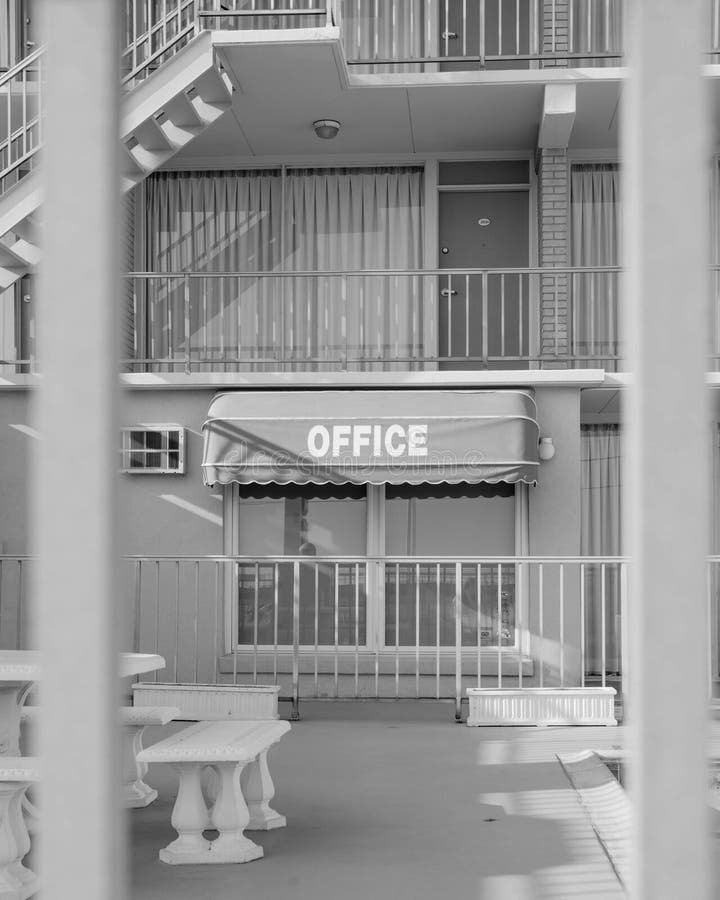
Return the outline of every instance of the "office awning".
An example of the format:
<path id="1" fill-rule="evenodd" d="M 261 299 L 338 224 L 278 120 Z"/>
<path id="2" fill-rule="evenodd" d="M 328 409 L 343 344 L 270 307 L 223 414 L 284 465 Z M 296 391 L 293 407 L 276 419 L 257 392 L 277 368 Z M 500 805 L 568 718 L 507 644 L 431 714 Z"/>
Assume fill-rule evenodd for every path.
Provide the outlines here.
<path id="1" fill-rule="evenodd" d="M 308 484 L 497 483 L 537 482 L 539 432 L 533 395 L 528 390 L 426 390 L 223 392 L 213 398 L 204 427 L 203 471 L 205 484 Z"/>

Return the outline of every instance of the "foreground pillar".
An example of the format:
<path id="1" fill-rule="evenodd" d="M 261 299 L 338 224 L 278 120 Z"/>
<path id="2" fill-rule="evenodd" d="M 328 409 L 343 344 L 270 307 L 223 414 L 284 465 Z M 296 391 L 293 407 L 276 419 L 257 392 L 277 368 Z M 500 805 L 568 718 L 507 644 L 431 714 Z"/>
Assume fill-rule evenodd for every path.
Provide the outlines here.
<path id="1" fill-rule="evenodd" d="M 47 44 L 47 81 L 43 95 L 46 111 L 46 146 L 42 168 L 45 184 L 43 260 L 41 268 L 38 321 L 40 382 L 35 406 L 37 428 L 41 435 L 33 471 L 34 548 L 39 557 L 35 590 L 36 637 L 43 654 L 42 713 L 39 719 L 42 774 L 39 797 L 42 837 L 38 846 L 44 900 L 101 900 L 124 897 L 124 872 L 119 808 L 117 647 L 114 518 L 114 474 L 118 467 L 116 405 L 118 375 L 115 322 L 117 313 L 116 223 L 118 216 L 118 31 L 115 20 L 121 5 L 114 0 L 40 0 L 41 34 Z"/>
<path id="2" fill-rule="evenodd" d="M 705 555 L 708 549 L 708 499 L 711 481 L 707 465 L 707 412 L 703 378 L 707 363 L 708 118 L 701 75 L 701 50 L 709 40 L 703 29 L 706 0 L 634 0 L 628 4 L 630 78 L 623 95 L 624 196 L 627 205 L 625 259 L 628 270 L 625 294 L 630 351 L 629 370 L 635 375 L 627 410 L 629 445 L 625 507 L 628 511 L 633 565 L 630 593 L 630 672 L 626 674 L 631 757 L 630 794 L 635 820 L 632 895 L 637 900 L 676 900 L 680 897 L 710 898 L 708 794 L 705 753 L 707 663 Z"/>

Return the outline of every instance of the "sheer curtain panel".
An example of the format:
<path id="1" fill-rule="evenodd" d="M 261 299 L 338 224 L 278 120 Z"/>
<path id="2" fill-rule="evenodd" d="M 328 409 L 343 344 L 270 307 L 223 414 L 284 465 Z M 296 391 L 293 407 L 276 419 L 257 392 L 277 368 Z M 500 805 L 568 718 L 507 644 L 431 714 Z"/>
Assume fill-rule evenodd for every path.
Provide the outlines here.
<path id="1" fill-rule="evenodd" d="M 619 170 L 617 164 L 575 164 L 571 170 L 571 265 L 575 267 L 591 267 L 614 266 L 618 264 L 621 213 L 619 191 Z M 607 273 L 574 273 L 571 286 L 572 354 L 585 366 L 590 359 L 609 370 L 615 370 L 620 352 L 618 329 L 619 276 L 617 272 Z"/>
<path id="2" fill-rule="evenodd" d="M 292 370 L 374 367 L 391 358 L 400 369 L 412 367 L 423 355 L 421 275 L 384 275 L 381 270 L 418 270 L 422 265 L 423 191 L 422 168 L 286 170 L 213 173 L 163 173 L 149 177 L 147 184 L 146 268 L 161 275 L 148 280 L 139 342 L 158 367 L 177 371 L 189 363 L 195 371 L 261 371 L 281 367 Z M 188 277 L 183 273 L 208 274 L 208 278 Z M 367 271 L 374 274 L 329 274 Z"/>
<path id="3" fill-rule="evenodd" d="M 353 271 L 393 269 L 400 270 L 419 269 L 422 263 L 422 170 L 414 168 L 370 169 L 337 169 L 288 172 L 287 185 L 285 246 L 287 271 Z M 401 359 L 396 368 L 407 369 L 422 352 L 422 313 L 420 276 L 371 274 L 363 276 L 302 278 L 291 279 L 288 292 L 286 331 L 288 336 L 287 357 L 295 363 L 310 359 L 310 367 L 335 367 L 339 364 L 357 368 L 372 368 L 374 360 Z"/>
<path id="4" fill-rule="evenodd" d="M 582 498 L 581 555 L 586 556 L 619 556 L 623 550 L 621 502 L 622 472 L 622 434 L 618 425 L 584 425 L 581 430 L 581 474 Z M 619 564 L 599 564 L 587 560 L 585 564 L 586 642 L 586 674 L 601 675 L 604 660 L 605 673 L 614 674 L 621 671 L 621 633 L 622 623 L 620 569 Z"/>
<path id="5" fill-rule="evenodd" d="M 254 278 L 254 273 L 280 270 L 281 172 L 263 171 L 244 172 L 190 173 L 159 173 L 148 178 L 146 185 L 147 210 L 146 249 L 147 268 L 158 273 L 245 273 L 242 277 L 234 276 L 184 279 L 182 274 L 169 274 L 149 281 L 145 320 L 147 332 L 145 342 L 149 357 L 176 371 L 179 363 L 189 357 L 198 371 L 247 369 L 249 364 L 261 368 L 277 357 L 280 314 L 280 287 L 273 278 Z"/>

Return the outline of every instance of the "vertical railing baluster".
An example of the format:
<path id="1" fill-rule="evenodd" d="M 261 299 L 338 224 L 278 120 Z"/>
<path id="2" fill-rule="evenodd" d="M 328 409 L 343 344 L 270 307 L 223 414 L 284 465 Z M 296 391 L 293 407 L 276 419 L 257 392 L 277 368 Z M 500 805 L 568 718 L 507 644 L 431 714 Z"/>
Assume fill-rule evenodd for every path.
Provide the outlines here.
<path id="1" fill-rule="evenodd" d="M 175 637 L 174 670 L 174 682 L 178 682 L 179 659 L 180 647 L 180 595 L 181 591 L 180 582 L 180 561 L 176 560 L 175 564 L 176 574 L 175 611 L 175 622 L 176 628 Z"/>
<path id="2" fill-rule="evenodd" d="M 556 274 L 553 279 L 553 290 L 554 320 L 553 328 L 554 336 L 554 356 L 557 358 L 559 354 L 559 311 L 558 288 L 558 277 Z"/>
<path id="3" fill-rule="evenodd" d="M 538 604 L 539 621 L 538 626 L 539 658 L 539 685 L 542 689 L 544 685 L 544 588 L 544 570 L 543 563 L 538 564 L 539 591 Z"/>
<path id="4" fill-rule="evenodd" d="M 586 672 L 586 636 L 585 613 L 585 606 L 586 602 L 585 595 L 585 563 L 580 563 L 580 625 L 581 657 L 580 661 L 581 671 L 581 687 L 585 688 Z"/>
<path id="5" fill-rule="evenodd" d="M 477 687 L 481 689 L 482 683 L 482 637 L 481 620 L 482 616 L 481 603 L 481 565 L 479 562 L 476 567 L 476 616 L 477 632 L 476 636 L 477 650 Z"/>
<path id="6" fill-rule="evenodd" d="M 366 634 L 366 642 L 372 637 L 368 634 L 369 624 L 368 606 L 367 601 L 369 594 L 368 586 L 369 572 L 370 565 L 374 565 L 375 575 L 375 584 L 379 587 L 382 583 L 383 613 L 384 616 L 385 598 L 386 598 L 385 587 L 385 573 L 384 564 L 379 561 L 372 562 L 368 560 L 365 563 L 365 612 Z M 379 695 L 379 665 L 380 643 L 380 630 L 381 624 L 379 619 L 376 624 L 375 636 L 374 663 L 374 690 L 375 698 L 378 699 Z M 383 582 L 379 579 L 383 576 Z M 383 647 L 385 642 L 383 637 Z"/>
<path id="7" fill-rule="evenodd" d="M 485 6 L 486 0 L 480 0 L 479 13 L 479 64 L 480 68 L 485 68 L 485 63 L 486 49 L 485 34 L 486 8 Z"/>
<path id="8" fill-rule="evenodd" d="M 551 49 L 554 56 L 556 53 L 556 0 L 552 0 L 551 9 Z M 570 5 L 572 6 L 572 1 Z"/>
<path id="9" fill-rule="evenodd" d="M 452 279 L 452 275 L 448 274 L 447 279 L 447 331 L 447 355 L 450 360 L 452 357 Z"/>
<path id="10" fill-rule="evenodd" d="M 518 355 L 521 359 L 525 358 L 524 345 L 524 323 L 523 310 L 524 292 L 523 288 L 524 282 L 524 277 L 521 273 L 518 277 L 519 292 L 518 303 Z M 527 357 L 529 358 L 529 345 L 528 347 Z M 528 297 L 530 292 L 528 284 Z M 528 282 L 530 277 L 528 274 Z"/>
<path id="11" fill-rule="evenodd" d="M 395 563 L 395 568 L 395 697 L 399 698 L 399 587 L 400 583 L 399 578 L 399 563 Z"/>
<path id="12" fill-rule="evenodd" d="M 156 618 L 155 625 L 155 652 L 159 654 L 160 650 L 160 560 L 156 560 L 155 565 L 156 578 L 155 607 Z M 158 673 L 157 670 L 153 673 L 154 682 L 158 680 Z"/>
<path id="13" fill-rule="evenodd" d="M 497 655 L 498 677 L 498 688 L 502 689 L 502 661 L 503 657 L 502 650 L 502 566 L 499 562 L 497 565 L 497 608 L 498 634 Z"/>
<path id="14" fill-rule="evenodd" d="M 214 566 L 215 570 L 214 612 L 212 648 L 213 657 L 213 684 L 219 683 L 219 634 L 221 618 L 221 607 L 222 599 L 221 586 L 220 563 L 217 559 Z"/>
<path id="15" fill-rule="evenodd" d="M 515 52 L 517 56 L 521 53 L 520 36 L 520 0 L 516 0 L 515 7 Z"/>
<path id="16" fill-rule="evenodd" d="M 565 636 L 564 638 L 565 625 L 564 621 L 565 615 L 564 580 L 565 569 L 564 568 L 564 563 L 560 563 L 559 566 L 559 631 L 560 653 L 560 686 L 564 688 L 565 656 Z"/>
<path id="17" fill-rule="evenodd" d="M 274 612 L 273 635 L 273 642 L 274 646 L 273 655 L 273 683 L 277 684 L 278 662 L 278 649 L 279 605 L 279 575 L 280 563 L 276 561 L 274 564 Z"/>
<path id="18" fill-rule="evenodd" d="M 354 695 L 357 700 L 359 689 L 359 563 L 355 562 L 355 567 L 355 676 Z"/>
<path id="19" fill-rule="evenodd" d="M 462 591 L 462 566 L 461 562 L 455 562 L 455 595 L 454 599 L 455 617 L 455 718 L 458 723 L 462 720 L 462 623 L 461 619 Z"/>
<path id="20" fill-rule="evenodd" d="M 482 360 L 486 367 L 488 363 L 489 333 L 489 312 L 488 308 L 489 300 L 489 273 L 483 270 L 481 283 L 482 287 L 482 304 L 481 308 L 482 312 Z"/>
<path id="21" fill-rule="evenodd" d="M 21 558 L 18 562 L 18 604 L 16 622 L 16 649 L 24 649 L 22 645 L 22 624 L 24 608 L 23 595 L 23 561 Z"/>
<path id="22" fill-rule="evenodd" d="M 319 654 L 318 650 L 319 638 L 319 565 L 316 563 L 314 577 L 314 697 L 319 697 L 318 682 L 318 658 Z"/>
<path id="23" fill-rule="evenodd" d="M 232 658 L 233 672 L 233 684 L 238 684 L 239 644 L 240 639 L 239 628 L 239 598 L 241 579 L 241 564 L 236 561 L 232 564 L 230 582 L 232 587 L 231 592 L 230 605 L 231 638 Z"/>
<path id="24" fill-rule="evenodd" d="M 517 563 L 517 581 L 514 602 L 515 609 L 518 661 L 518 688 L 522 691 L 523 683 L 523 670 L 522 666 L 523 646 L 523 629 L 524 611 L 523 607 L 524 593 L 524 571 L 523 562 Z"/>
<path id="25" fill-rule="evenodd" d="M 339 612 L 339 563 L 335 562 L 335 583 L 334 606 L 334 680 L 335 698 L 339 696 L 338 648 Z"/>
<path id="26" fill-rule="evenodd" d="M 300 601 L 300 562 L 296 559 L 293 563 L 293 584 L 292 637 L 292 707 L 290 719 L 296 722 L 299 718 L 299 623 Z"/>
<path id="27" fill-rule="evenodd" d="M 257 685 L 258 681 L 258 665 L 257 661 L 258 653 L 258 634 L 259 626 L 258 622 L 259 610 L 259 562 L 256 561 L 254 565 L 253 600 L 253 684 Z"/>
<path id="28" fill-rule="evenodd" d="M 193 648 L 194 664 L 194 683 L 198 684 L 198 674 L 199 660 L 198 653 L 199 631 L 199 617 L 200 595 L 200 565 L 199 560 L 195 560 L 195 593 L 194 616 L 194 644 Z"/>
<path id="29" fill-rule="evenodd" d="M 506 321 L 505 323 L 505 284 L 506 274 L 502 273 L 500 277 L 501 281 L 501 307 L 500 311 L 501 327 L 501 339 L 500 356 L 504 359 L 506 354 L 505 349 Z"/>
<path id="30" fill-rule="evenodd" d="M 470 278 L 469 273 L 466 273 L 465 278 L 465 355 L 466 359 L 470 357 L 470 313 L 469 309 L 470 305 Z"/>
<path id="31" fill-rule="evenodd" d="M 503 39 L 502 35 L 503 17 L 503 0 L 496 0 L 497 14 L 497 54 L 502 56 Z"/>
<path id="32" fill-rule="evenodd" d="M 463 0 L 462 17 L 463 41 L 462 55 L 465 57 L 468 55 L 467 50 L 467 34 L 468 30 L 467 17 L 467 0 Z"/>
<path id="33" fill-rule="evenodd" d="M 416 566 L 415 593 L 415 668 L 416 698 L 420 697 L 420 654 L 419 650 L 420 646 L 420 566 L 419 562 Z"/>
<path id="34" fill-rule="evenodd" d="M 440 640 L 441 642 L 440 627 L 441 608 L 440 603 L 440 565 L 438 562 L 436 565 L 436 699 L 440 699 Z"/>
<path id="35" fill-rule="evenodd" d="M 574 52 L 577 48 L 574 36 L 574 8 L 576 0 L 569 0 L 568 7 L 568 46 L 570 53 Z"/>
<path id="36" fill-rule="evenodd" d="M 449 56 L 449 0 L 445 0 L 444 6 L 445 16 L 444 20 L 445 24 L 445 27 L 443 35 L 445 56 Z"/>
<path id="37" fill-rule="evenodd" d="M 602 688 L 606 687 L 606 594 L 606 566 L 604 562 L 601 565 L 601 668 Z"/>
<path id="38" fill-rule="evenodd" d="M 134 652 L 141 652 L 141 590 L 142 568 L 142 561 L 137 559 L 135 567 L 135 591 L 134 614 L 133 645 Z M 0 569 L 0 579 L 1 577 L 1 567 Z M 0 560 L 0 568 L 2 563 Z"/>

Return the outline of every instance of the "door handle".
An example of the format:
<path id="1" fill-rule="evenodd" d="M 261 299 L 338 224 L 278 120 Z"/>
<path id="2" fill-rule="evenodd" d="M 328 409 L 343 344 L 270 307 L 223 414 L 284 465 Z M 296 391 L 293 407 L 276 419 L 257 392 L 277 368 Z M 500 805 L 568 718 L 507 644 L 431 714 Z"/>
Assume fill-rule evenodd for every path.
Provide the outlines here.
<path id="1" fill-rule="evenodd" d="M 459 292 L 458 291 L 454 289 L 442 289 L 440 293 L 441 293 L 441 296 L 450 296 L 455 295 Z"/>
<path id="2" fill-rule="evenodd" d="M 457 39 L 458 36 L 456 32 L 443 31 L 441 37 L 443 40 L 452 39 Z"/>

